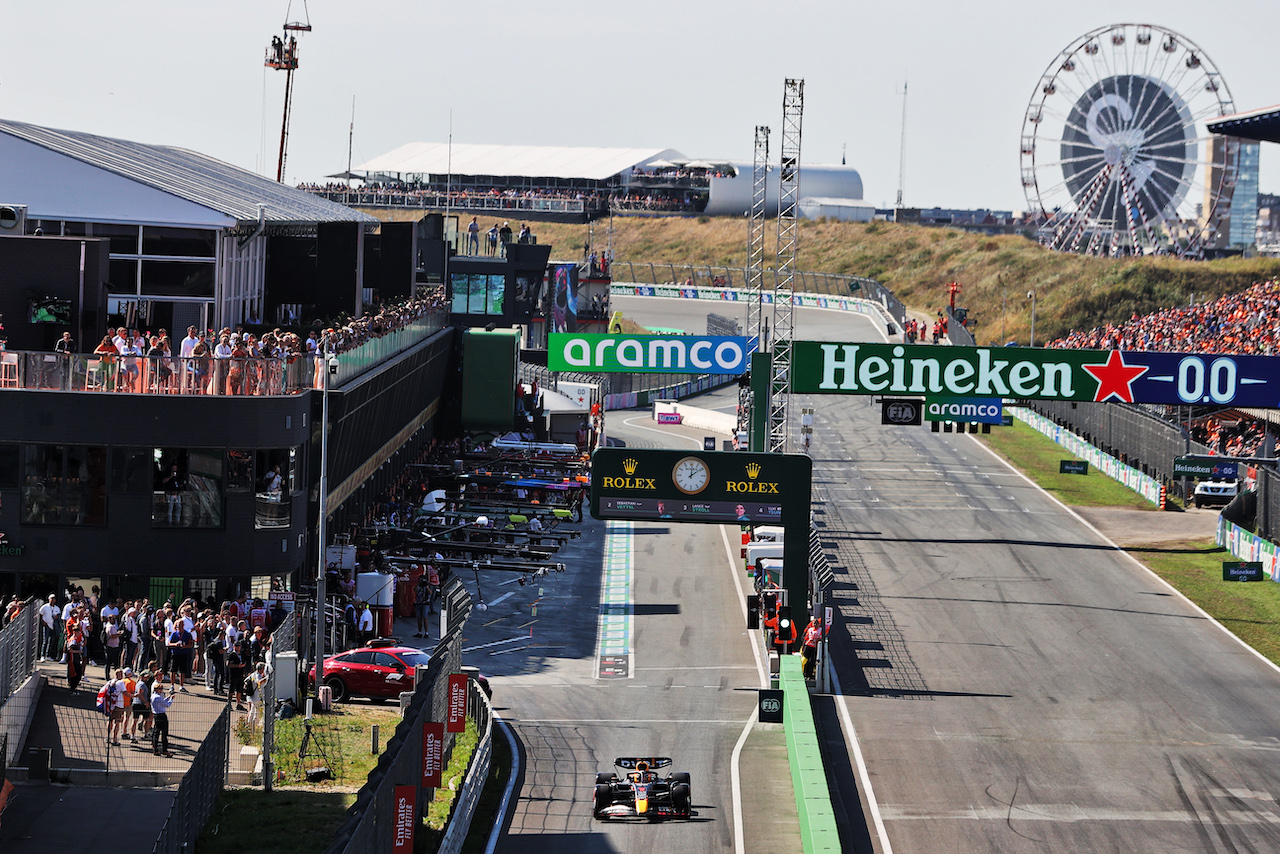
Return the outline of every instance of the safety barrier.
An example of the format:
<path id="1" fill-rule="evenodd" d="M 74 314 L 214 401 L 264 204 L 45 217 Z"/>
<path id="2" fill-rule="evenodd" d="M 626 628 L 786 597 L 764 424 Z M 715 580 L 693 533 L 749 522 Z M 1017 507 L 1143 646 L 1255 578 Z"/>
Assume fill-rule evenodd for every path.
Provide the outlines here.
<path id="1" fill-rule="evenodd" d="M 489 700 L 474 680 L 468 680 L 468 716 L 475 720 L 478 733 L 478 742 L 455 798 L 437 854 L 459 854 L 470 830 L 471 822 L 488 778 L 493 758 L 492 724 L 493 714 Z"/>
<path id="2" fill-rule="evenodd" d="M 1220 515 L 1215 536 L 1216 544 L 1227 549 L 1233 555 L 1241 560 L 1261 562 L 1264 570 L 1272 581 L 1280 581 L 1280 546 L 1229 521 Z"/>
<path id="3" fill-rule="evenodd" d="M 8 759 L 15 761 L 26 732 L 34 705 L 39 696 L 40 684 L 27 683 L 35 671 L 35 664 L 38 653 L 39 632 L 38 599 L 29 598 L 14 619 L 0 631 L 0 731 L 9 735 L 8 743 L 13 755 Z"/>
<path id="4" fill-rule="evenodd" d="M 799 655 L 784 655 L 780 661 L 780 684 L 784 694 L 784 728 L 800 826 L 803 852 L 840 851 L 840 839 L 813 717 L 809 692 L 801 670 Z"/>
<path id="5" fill-rule="evenodd" d="M 1026 408 L 1020 407 L 1007 407 L 1006 411 L 1063 447 L 1073 454 L 1087 461 L 1097 470 L 1113 478 L 1154 504 L 1161 505 L 1162 486 L 1160 481 L 1143 473 L 1095 447 L 1069 430 Z"/>

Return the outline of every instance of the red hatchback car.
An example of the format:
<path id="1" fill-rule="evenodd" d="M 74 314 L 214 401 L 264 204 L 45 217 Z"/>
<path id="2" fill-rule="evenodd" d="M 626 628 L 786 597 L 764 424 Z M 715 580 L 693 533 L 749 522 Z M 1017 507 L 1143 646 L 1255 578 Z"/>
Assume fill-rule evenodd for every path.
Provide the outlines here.
<path id="1" fill-rule="evenodd" d="M 428 654 L 416 648 L 401 646 L 375 646 L 379 641 L 374 641 L 368 646 L 339 653 L 325 659 L 323 683 L 331 689 L 334 702 L 341 702 L 353 696 L 368 697 L 375 700 L 398 698 L 401 693 L 413 690 L 413 673 L 415 666 L 426 666 L 431 658 Z M 309 684 L 315 685 L 315 669 L 313 665 L 308 675 Z"/>

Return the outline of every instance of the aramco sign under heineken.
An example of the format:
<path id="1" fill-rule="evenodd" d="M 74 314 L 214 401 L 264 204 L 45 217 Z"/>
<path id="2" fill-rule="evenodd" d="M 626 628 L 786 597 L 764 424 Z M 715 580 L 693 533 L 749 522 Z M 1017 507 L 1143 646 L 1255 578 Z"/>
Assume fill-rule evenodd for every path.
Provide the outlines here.
<path id="1" fill-rule="evenodd" d="M 810 394 L 865 394 L 979 397 L 1176 404 L 1201 403 L 1242 406 L 1275 407 L 1280 404 L 1280 357 L 1150 352 L 967 347 L 819 342 L 803 341 L 792 345 L 792 392 Z"/>
<path id="2" fill-rule="evenodd" d="M 756 338 L 734 336 L 632 335 L 592 333 L 553 333 L 548 336 L 548 368 L 554 371 L 645 373 L 649 372 L 741 375 L 748 370 L 751 353 L 756 350 Z"/>

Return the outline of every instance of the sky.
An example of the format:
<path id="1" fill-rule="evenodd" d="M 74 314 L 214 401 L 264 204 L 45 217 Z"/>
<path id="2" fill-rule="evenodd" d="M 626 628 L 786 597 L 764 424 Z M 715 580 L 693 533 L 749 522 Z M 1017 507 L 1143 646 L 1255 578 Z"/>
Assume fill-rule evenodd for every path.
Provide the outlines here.
<path id="1" fill-rule="evenodd" d="M 111 3 L 0 1 L 0 118 L 148 143 L 183 146 L 274 178 L 286 74 L 263 67 L 266 48 L 286 20 L 309 20 L 314 29 L 300 39 L 285 181 L 319 181 L 346 168 L 354 104 L 354 165 L 411 142 L 447 142 L 469 143 L 674 148 L 690 157 L 752 161 L 754 127 L 768 124 L 774 161 L 780 148 L 784 79 L 805 80 L 801 163 L 848 163 L 860 172 L 867 202 L 891 205 L 898 192 L 904 86 L 907 82 L 904 201 L 908 206 L 1021 210 L 1027 206 L 1020 180 L 1019 142 L 1026 109 L 1043 71 L 1074 39 L 1097 27 L 1132 21 L 1162 26 L 1188 37 L 1218 67 L 1240 111 L 1280 104 L 1280 81 L 1273 72 L 1274 38 L 1280 31 L 1280 3 L 1270 0 L 1167 0 L 1158 4 L 1131 0 L 973 0 L 732 2 L 533 0 L 524 3 L 316 0 L 119 0 Z M 1280 146 L 1263 144 L 1260 191 L 1280 193 Z"/>

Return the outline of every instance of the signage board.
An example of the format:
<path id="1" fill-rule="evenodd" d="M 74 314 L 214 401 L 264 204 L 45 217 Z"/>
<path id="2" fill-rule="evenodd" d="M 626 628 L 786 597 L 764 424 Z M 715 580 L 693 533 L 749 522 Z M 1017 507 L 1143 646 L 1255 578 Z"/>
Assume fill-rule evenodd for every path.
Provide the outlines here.
<path id="1" fill-rule="evenodd" d="M 0 556 L 13 557 L 19 557 L 23 556 L 25 549 L 25 545 L 17 545 L 12 543 L 4 532 L 0 532 Z"/>
<path id="2" fill-rule="evenodd" d="M 281 609 L 287 612 L 294 612 L 296 603 L 295 598 L 295 593 L 291 591 L 270 591 L 268 595 L 268 602 L 274 607 L 275 603 L 279 603 Z"/>
<path id="3" fill-rule="evenodd" d="M 444 723 L 426 721 L 423 725 L 422 748 L 422 773 L 421 786 L 425 788 L 438 788 L 441 784 L 443 765 Z"/>
<path id="4" fill-rule="evenodd" d="M 1013 426 L 1013 416 L 1009 414 L 1002 414 L 1001 425 L 1004 426 Z"/>
<path id="5" fill-rule="evenodd" d="M 553 371 L 572 371 L 592 373 L 633 373 L 742 374 L 748 370 L 751 355 L 756 349 L 756 338 L 739 336 L 632 335 L 596 333 L 550 333 L 548 344 L 548 368 Z"/>
<path id="6" fill-rule="evenodd" d="M 998 397 L 952 397 L 930 396 L 925 403 L 925 419 L 929 421 L 947 421 L 963 423 L 976 423 L 1001 424 L 1003 417 L 1002 399 Z"/>
<path id="7" fill-rule="evenodd" d="M 1086 461 L 1070 460 L 1060 460 L 1059 471 L 1060 474 L 1071 474 L 1088 475 L 1089 463 Z"/>
<path id="8" fill-rule="evenodd" d="M 414 847 L 414 832 L 417 821 L 417 787 L 413 785 L 395 785 L 394 790 L 394 830 L 392 851 L 396 854 L 412 854 Z"/>
<path id="9" fill-rule="evenodd" d="M 703 444 L 703 449 L 706 451 L 715 451 L 716 447 L 716 438 L 712 436 L 713 437 L 704 437 Z"/>
<path id="10" fill-rule="evenodd" d="M 1219 354 L 975 347 L 797 341 L 792 350 L 791 392 L 799 394 L 918 395 L 961 397 L 991 397 L 1072 401 L 1150 403 L 1173 405 L 1206 404 L 1271 408 L 1280 397 L 1280 357 Z"/>
<path id="11" fill-rule="evenodd" d="M 1223 561 L 1223 580 L 1244 582 L 1269 580 L 1263 569 L 1263 564 L 1259 562 L 1243 561 L 1227 562 Z"/>
<path id="12" fill-rule="evenodd" d="M 882 406 L 882 425 L 890 425 L 903 426 L 910 425 L 917 426 L 923 424 L 923 415 L 924 401 L 914 398 L 883 398 L 881 402 Z"/>
<path id="13" fill-rule="evenodd" d="M 592 459 L 591 514 L 600 519 L 666 519 L 690 522 L 781 524 L 785 503 L 809 505 L 812 461 L 807 455 L 675 451 L 619 448 L 597 449 Z"/>
<path id="14" fill-rule="evenodd" d="M 450 673 L 448 679 L 447 732 L 454 733 L 465 732 L 466 724 L 467 698 L 467 675 L 460 673 Z"/>
<path id="15" fill-rule="evenodd" d="M 784 723 L 784 691 L 775 689 L 759 689 L 758 708 L 759 722 L 764 723 Z"/>
<path id="16" fill-rule="evenodd" d="M 678 412 L 659 412 L 656 418 L 658 424 L 681 424 L 683 420 L 683 415 Z"/>
<path id="17" fill-rule="evenodd" d="M 1200 457 L 1178 457 L 1174 459 L 1172 477 L 1218 478 L 1233 479 L 1238 477 L 1239 469 L 1239 464 L 1233 461 L 1217 460 L 1211 457 L 1198 456 Z"/>

